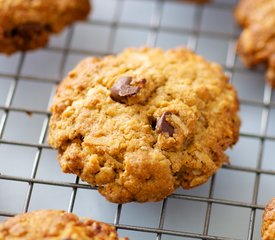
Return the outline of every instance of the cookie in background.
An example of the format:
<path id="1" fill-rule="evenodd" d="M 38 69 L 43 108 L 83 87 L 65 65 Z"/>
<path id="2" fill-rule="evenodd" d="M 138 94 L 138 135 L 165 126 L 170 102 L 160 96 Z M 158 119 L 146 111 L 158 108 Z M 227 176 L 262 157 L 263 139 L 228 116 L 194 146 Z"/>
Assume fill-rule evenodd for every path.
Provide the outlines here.
<path id="1" fill-rule="evenodd" d="M 262 236 L 262 240 L 274 240 L 275 238 L 275 198 L 273 198 L 267 205 L 264 211 L 262 221 L 262 228 L 261 232 Z"/>
<path id="2" fill-rule="evenodd" d="M 239 54 L 245 65 L 249 67 L 253 67 L 257 65 L 262 63 L 267 65 L 266 79 L 274 89 L 275 85 L 275 0 L 240 0 L 235 12 L 235 17 L 238 22 L 244 29 L 240 36 L 238 41 L 237 50 Z"/>
<path id="3" fill-rule="evenodd" d="M 12 1 L 6 0 L 0 0 L 0 53 L 11 54 L 20 51 L 26 51 L 44 47 L 48 42 L 50 35 L 52 34 L 61 32 L 65 27 L 76 21 L 86 19 L 90 11 L 91 6 L 90 5 L 89 0 L 65 0 L 61 1 L 57 0 L 38 0 L 34 1 L 16 0 Z"/>
<path id="4" fill-rule="evenodd" d="M 115 228 L 107 224 L 86 218 L 80 218 L 74 214 L 59 210 L 40 210 L 22 214 L 20 214 L 11 218 L 0 224 L 0 240 L 40 239 L 61 240 L 69 239 L 72 240 L 110 240 L 128 240 L 128 238 L 119 238 L 115 229 Z"/>

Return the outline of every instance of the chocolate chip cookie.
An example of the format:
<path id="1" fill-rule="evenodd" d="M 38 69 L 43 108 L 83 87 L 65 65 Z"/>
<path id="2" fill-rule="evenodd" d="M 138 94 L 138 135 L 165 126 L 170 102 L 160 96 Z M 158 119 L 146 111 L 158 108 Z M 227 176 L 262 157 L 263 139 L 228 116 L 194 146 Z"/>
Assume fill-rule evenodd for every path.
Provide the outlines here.
<path id="1" fill-rule="evenodd" d="M 52 33 L 58 33 L 63 30 L 66 26 L 71 24 L 75 21 L 85 19 L 90 11 L 90 7 L 89 0 L 34 0 L 36 1 L 28 0 L 0 0 L 0 52 L 7 54 L 11 54 L 17 51 L 25 51 L 39 48 L 44 46 L 47 44 L 49 37 Z"/>
<path id="2" fill-rule="evenodd" d="M 263 215 L 262 229 L 261 232 L 262 236 L 262 240 L 274 240 L 275 238 L 275 198 L 273 198 L 268 204 L 265 209 Z"/>
<path id="3" fill-rule="evenodd" d="M 162 200 L 180 186 L 184 188 L 191 188 L 206 182 L 228 159 L 224 152 L 229 147 L 233 145 L 238 139 L 240 122 L 237 113 L 239 106 L 235 90 L 229 83 L 220 66 L 209 62 L 189 50 L 182 48 L 173 49 L 166 52 L 160 49 L 148 48 L 133 49 L 129 48 L 116 56 L 108 56 L 101 58 L 88 58 L 84 60 L 73 70 L 69 74 L 58 87 L 51 110 L 52 114 L 49 132 L 49 142 L 51 146 L 58 149 L 58 157 L 62 170 L 66 173 L 75 173 L 83 180 L 94 186 L 98 186 L 99 192 L 112 202 L 121 203 L 133 201 L 141 202 Z"/>
<path id="4" fill-rule="evenodd" d="M 240 25 L 244 27 L 244 29 L 239 39 L 237 49 L 243 61 L 248 67 L 252 67 L 260 63 L 267 64 L 268 68 L 266 75 L 266 78 L 273 88 L 275 85 L 275 0 L 240 0 L 239 4 L 236 9 L 235 16 Z"/>
<path id="5" fill-rule="evenodd" d="M 81 219 L 73 214 L 58 210 L 41 210 L 18 215 L 0 224 L 0 240 L 17 240 L 21 239 L 28 240 L 40 239 L 55 240 L 102 240 L 128 240 L 128 238 L 118 238 L 115 228 L 104 223 L 95 221 L 91 219 Z"/>

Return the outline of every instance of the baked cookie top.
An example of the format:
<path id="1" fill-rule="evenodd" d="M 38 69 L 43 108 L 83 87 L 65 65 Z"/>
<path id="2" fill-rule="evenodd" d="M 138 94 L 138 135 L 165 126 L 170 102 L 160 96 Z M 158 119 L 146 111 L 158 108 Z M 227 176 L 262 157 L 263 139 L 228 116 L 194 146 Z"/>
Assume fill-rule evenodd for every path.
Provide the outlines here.
<path id="1" fill-rule="evenodd" d="M 48 40 L 49 34 L 60 32 L 66 26 L 77 20 L 82 20 L 86 18 L 90 10 L 89 0 L 10 0 L 0 0 L 0 52 L 10 54 L 16 51 L 24 51 L 44 46 Z"/>
<path id="2" fill-rule="evenodd" d="M 82 61 L 63 81 L 58 88 L 53 102 L 49 133 L 49 142 L 51 146 L 59 150 L 58 158 L 63 171 L 67 173 L 75 173 L 83 180 L 92 185 L 98 186 L 100 191 L 109 201 L 121 203 L 132 201 L 144 202 L 161 200 L 170 194 L 178 187 L 191 188 L 206 182 L 211 175 L 224 163 L 228 161 L 223 151 L 237 141 L 240 123 L 237 113 L 239 106 L 235 90 L 229 83 L 220 66 L 214 63 L 210 63 L 188 50 L 183 48 L 173 49 L 165 52 L 160 49 L 146 48 L 134 49 L 130 48 L 115 56 L 108 56 L 101 58 L 88 58 Z"/>
<path id="3" fill-rule="evenodd" d="M 275 0 L 240 0 L 235 13 L 236 18 L 240 25 L 244 27 L 243 31 L 238 42 L 238 51 L 245 64 L 250 67 L 251 67 L 260 63 L 266 63 L 268 66 L 268 70 L 266 76 L 267 79 L 272 86 L 275 87 Z"/>
<path id="4" fill-rule="evenodd" d="M 264 211 L 263 216 L 262 227 L 261 231 L 262 235 L 262 240 L 274 240 L 275 238 L 275 198 L 273 198 L 267 205 Z"/>
<path id="5" fill-rule="evenodd" d="M 17 240 L 21 239 L 28 240 L 36 240 L 40 239 L 55 240 L 102 240 L 126 240 L 129 238 L 118 238 L 115 228 L 104 223 L 95 221 L 91 219 L 80 219 L 74 214 L 58 210 L 40 210 L 37 211 L 21 214 L 9 219 L 2 223 L 0 223 L 0 240 Z"/>

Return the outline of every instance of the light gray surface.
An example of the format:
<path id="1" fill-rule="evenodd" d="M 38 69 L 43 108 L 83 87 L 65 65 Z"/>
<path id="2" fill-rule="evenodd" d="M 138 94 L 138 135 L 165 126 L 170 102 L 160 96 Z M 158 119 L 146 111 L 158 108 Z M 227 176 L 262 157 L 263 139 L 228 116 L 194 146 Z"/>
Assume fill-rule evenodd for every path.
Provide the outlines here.
<path id="1" fill-rule="evenodd" d="M 165 49 L 181 45 L 185 45 L 194 49 L 200 54 L 211 60 L 221 63 L 232 76 L 232 81 L 238 91 L 241 101 L 242 135 L 237 145 L 228 151 L 233 168 L 220 170 L 215 178 L 212 194 L 214 199 L 220 199 L 238 204 L 251 204 L 257 175 L 254 171 L 261 160 L 263 170 L 275 170 L 275 141 L 271 139 L 261 142 L 261 138 L 249 136 L 253 134 L 264 134 L 266 129 L 268 137 L 275 137 L 275 106 L 270 109 L 267 123 L 264 116 L 267 112 L 261 104 L 248 104 L 247 100 L 262 103 L 264 98 L 269 102 L 270 88 L 265 84 L 262 70 L 246 70 L 237 57 L 234 65 L 234 35 L 240 31 L 234 23 L 232 12 L 235 0 L 220 0 L 204 7 L 172 1 L 142 0 L 94 0 L 94 12 L 90 19 L 92 23 L 80 23 L 75 25 L 70 45 L 70 51 L 66 52 L 66 45 L 72 32 L 68 29 L 58 36 L 53 37 L 48 48 L 26 54 L 20 71 L 20 60 L 23 55 L 17 54 L 10 57 L 0 56 L 0 108 L 0 126 L 5 123 L 4 128 L 0 128 L 0 135 L 4 141 L 11 141 L 11 144 L 0 144 L 0 174 L 26 178 L 36 177 L 37 179 L 54 182 L 75 183 L 75 176 L 62 174 L 56 159 L 56 151 L 45 148 L 13 145 L 13 141 L 34 144 L 43 143 L 44 127 L 47 122 L 47 114 L 34 113 L 30 116 L 23 111 L 15 111 L 14 108 L 29 109 L 47 112 L 50 99 L 58 81 L 81 59 L 93 54 L 117 53 L 125 47 L 155 44 Z M 211 186 L 210 181 L 204 185 L 191 190 L 177 189 L 176 194 L 186 196 L 199 196 L 201 201 L 171 198 L 167 199 L 163 227 L 167 230 L 202 234 L 208 205 L 207 200 Z M 234 239 L 247 239 L 251 208 L 224 205 L 214 203 L 210 212 L 209 235 Z M 79 215 L 113 223 L 116 215 L 117 205 L 109 203 L 94 190 L 82 188 L 77 190 L 73 211 Z M 73 188 L 34 183 L 28 207 L 29 210 L 45 208 L 69 209 L 70 200 L 74 193 Z M 158 228 L 161 214 L 162 202 L 141 204 L 131 203 L 122 206 L 121 214 L 119 223 L 132 226 Z M 26 208 L 25 200 L 30 189 L 29 183 L 0 179 L 0 213 L 20 213 Z M 257 204 L 262 208 L 275 194 L 275 175 L 261 173 L 259 179 L 259 191 Z M 120 233 L 133 239 L 156 239 L 158 234 L 119 229 Z M 256 210 L 253 239 L 260 239 L 260 226 L 262 210 Z M 192 239 L 187 237 L 180 237 L 164 234 L 162 240 Z M 250 172 L 233 170 L 234 167 L 251 168 Z M 33 175 L 33 168 L 37 165 L 37 172 Z M 272 102 L 275 103 L 275 95 L 273 91 Z M 4 106 L 8 107 L 8 111 L 4 111 Z M 20 77 L 14 76 L 19 71 Z M 5 218 L 0 215 L 0 220 Z"/>

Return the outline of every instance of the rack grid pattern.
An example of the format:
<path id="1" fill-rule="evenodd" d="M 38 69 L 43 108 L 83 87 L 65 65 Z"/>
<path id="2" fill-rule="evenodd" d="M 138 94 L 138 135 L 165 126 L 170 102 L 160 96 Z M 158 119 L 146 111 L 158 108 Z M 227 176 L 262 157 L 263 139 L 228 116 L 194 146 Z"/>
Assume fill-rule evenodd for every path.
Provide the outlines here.
<path id="1" fill-rule="evenodd" d="M 49 108 L 56 86 L 68 71 L 83 57 L 93 55 L 100 56 L 116 53 L 126 47 L 146 45 L 167 48 L 184 45 L 211 60 L 217 61 L 222 65 L 240 94 L 242 125 L 240 141 L 234 150 L 227 151 L 233 163 L 222 168 L 206 185 L 190 191 L 179 190 L 162 202 L 150 204 L 150 208 L 154 208 L 153 217 L 157 223 L 151 226 L 142 226 L 142 219 L 138 219 L 132 224 L 123 220 L 123 210 L 138 214 L 133 208 L 140 205 L 114 205 L 110 207 L 112 214 L 103 219 L 117 227 L 121 234 L 127 236 L 133 235 L 132 239 L 232 239 L 259 239 L 261 214 L 268 199 L 275 195 L 275 190 L 270 182 L 274 181 L 275 173 L 274 149 L 275 145 L 275 95 L 272 90 L 263 80 L 263 71 L 261 67 L 251 70 L 244 68 L 235 52 L 235 42 L 240 32 L 233 19 L 232 14 L 236 0 L 218 0 L 206 5 L 189 4 L 173 0 L 94 0 L 95 11 L 87 22 L 76 24 L 57 37 L 53 37 L 47 48 L 31 53 L 14 55 L 10 57 L 0 56 L 0 221 L 21 212 L 26 212 L 39 207 L 32 207 L 32 202 L 51 202 L 51 198 L 62 198 L 63 194 L 69 196 L 68 201 L 55 206 L 76 213 L 77 198 L 84 190 L 97 195 L 96 190 L 73 176 L 66 176 L 59 172 L 56 177 L 51 177 L 52 169 L 47 167 L 46 161 L 55 161 L 56 154 L 47 143 L 47 132 L 50 115 Z M 199 231 L 191 227 L 183 230 L 179 227 L 173 228 L 168 220 L 173 217 L 169 212 L 177 214 L 177 201 L 192 204 L 203 204 L 204 217 Z M 247 217 L 245 223 L 240 219 L 235 219 L 238 225 L 242 225 L 243 232 L 234 233 L 234 220 L 225 220 L 231 216 L 221 214 L 229 207 L 236 208 L 238 213 L 245 209 Z M 229 175 L 247 177 L 239 185 L 250 196 L 226 196 L 233 193 L 239 181 L 223 183 L 223 179 Z M 51 195 L 47 195 L 48 200 L 42 199 L 45 188 L 53 188 Z M 216 231 L 219 226 L 226 231 Z M 183 214 L 180 218 L 189 218 Z M 96 208 L 102 205 L 97 203 Z"/>

